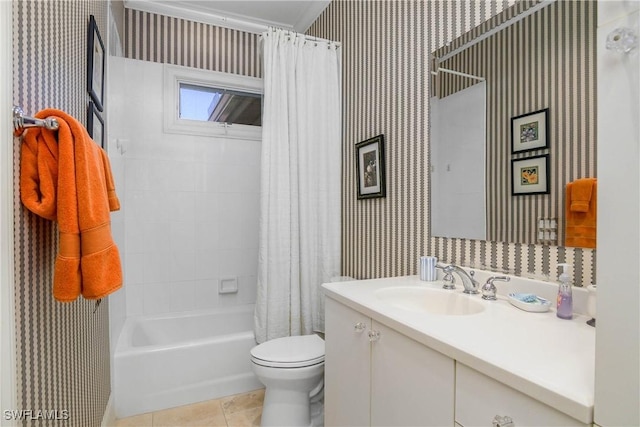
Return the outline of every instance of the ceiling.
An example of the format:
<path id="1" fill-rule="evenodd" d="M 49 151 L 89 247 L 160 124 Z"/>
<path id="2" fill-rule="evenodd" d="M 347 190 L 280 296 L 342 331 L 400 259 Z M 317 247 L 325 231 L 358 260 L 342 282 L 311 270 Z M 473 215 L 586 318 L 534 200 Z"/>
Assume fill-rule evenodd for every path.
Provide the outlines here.
<path id="1" fill-rule="evenodd" d="M 270 26 L 291 29 L 303 34 L 329 4 L 331 0 L 281 0 L 277 1 L 265 0 L 237 0 L 233 1 L 213 0 L 125 0 L 125 7 L 182 18 L 255 33 L 260 33 Z"/>

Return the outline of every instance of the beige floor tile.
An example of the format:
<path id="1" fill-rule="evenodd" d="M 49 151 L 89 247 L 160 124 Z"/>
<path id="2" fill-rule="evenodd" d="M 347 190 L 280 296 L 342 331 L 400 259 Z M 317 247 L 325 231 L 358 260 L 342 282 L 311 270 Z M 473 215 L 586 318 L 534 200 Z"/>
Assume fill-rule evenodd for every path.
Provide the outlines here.
<path id="1" fill-rule="evenodd" d="M 135 416 L 119 419 L 116 422 L 115 427 L 151 427 L 153 424 L 151 412 L 146 414 L 143 414 Z"/>
<path id="2" fill-rule="evenodd" d="M 227 427 L 260 427 L 262 409 L 261 405 L 260 407 L 239 411 L 232 413 L 225 413 L 227 420 Z"/>
<path id="3" fill-rule="evenodd" d="M 210 427 L 219 426 L 226 427 L 226 422 L 220 400 L 213 400 L 159 411 L 153 413 L 153 427 L 188 427 L 203 426 Z"/>
<path id="4" fill-rule="evenodd" d="M 262 407 L 264 399 L 264 389 L 260 389 L 245 393 L 231 396 L 220 399 L 222 403 L 222 405 L 225 415 L 229 415 L 241 411 Z"/>

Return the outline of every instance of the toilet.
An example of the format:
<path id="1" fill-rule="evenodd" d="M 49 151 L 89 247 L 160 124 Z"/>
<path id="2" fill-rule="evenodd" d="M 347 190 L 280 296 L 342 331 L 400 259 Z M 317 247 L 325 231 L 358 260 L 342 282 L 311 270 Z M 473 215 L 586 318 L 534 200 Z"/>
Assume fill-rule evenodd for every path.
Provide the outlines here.
<path id="1" fill-rule="evenodd" d="M 325 348 L 323 339 L 316 335 L 304 335 L 279 338 L 271 340 L 256 346 L 250 351 L 253 371 L 266 388 L 262 416 L 261 426 L 312 426 L 311 403 L 318 401 L 318 396 L 323 393 Z"/>

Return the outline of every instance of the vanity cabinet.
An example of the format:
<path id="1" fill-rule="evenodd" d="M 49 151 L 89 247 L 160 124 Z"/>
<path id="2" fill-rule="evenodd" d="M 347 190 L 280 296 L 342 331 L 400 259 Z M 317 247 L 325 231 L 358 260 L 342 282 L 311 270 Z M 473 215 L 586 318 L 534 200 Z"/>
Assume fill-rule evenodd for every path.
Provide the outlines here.
<path id="1" fill-rule="evenodd" d="M 332 299 L 327 297 L 325 307 L 325 344 L 326 348 L 325 365 L 325 425 L 330 426 L 361 426 L 365 425 L 380 426 L 435 426 L 454 425 L 454 380 L 455 361 Z"/>
<path id="2" fill-rule="evenodd" d="M 550 407 L 467 366 L 458 362 L 456 368 L 456 383 L 455 392 L 456 408 L 455 419 L 457 424 L 463 427 L 476 426 L 491 426 L 496 416 L 503 417 L 507 416 L 513 420 L 513 426 L 523 427 L 528 426 L 536 427 L 541 426 L 560 426 L 564 427 L 575 426 L 588 426 Z M 501 425 L 506 427 L 507 423 Z"/>

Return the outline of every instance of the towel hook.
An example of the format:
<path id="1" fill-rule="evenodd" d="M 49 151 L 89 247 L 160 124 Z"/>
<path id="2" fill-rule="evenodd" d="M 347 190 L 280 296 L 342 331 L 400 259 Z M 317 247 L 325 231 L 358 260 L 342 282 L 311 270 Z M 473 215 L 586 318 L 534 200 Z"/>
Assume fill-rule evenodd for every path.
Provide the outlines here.
<path id="1" fill-rule="evenodd" d="M 25 116 L 23 111 L 20 107 L 13 105 L 13 124 L 14 130 L 20 134 L 22 134 L 25 129 L 33 127 L 42 127 L 51 130 L 58 130 L 59 124 L 56 119 L 53 118 L 39 119 L 28 116 Z"/>

